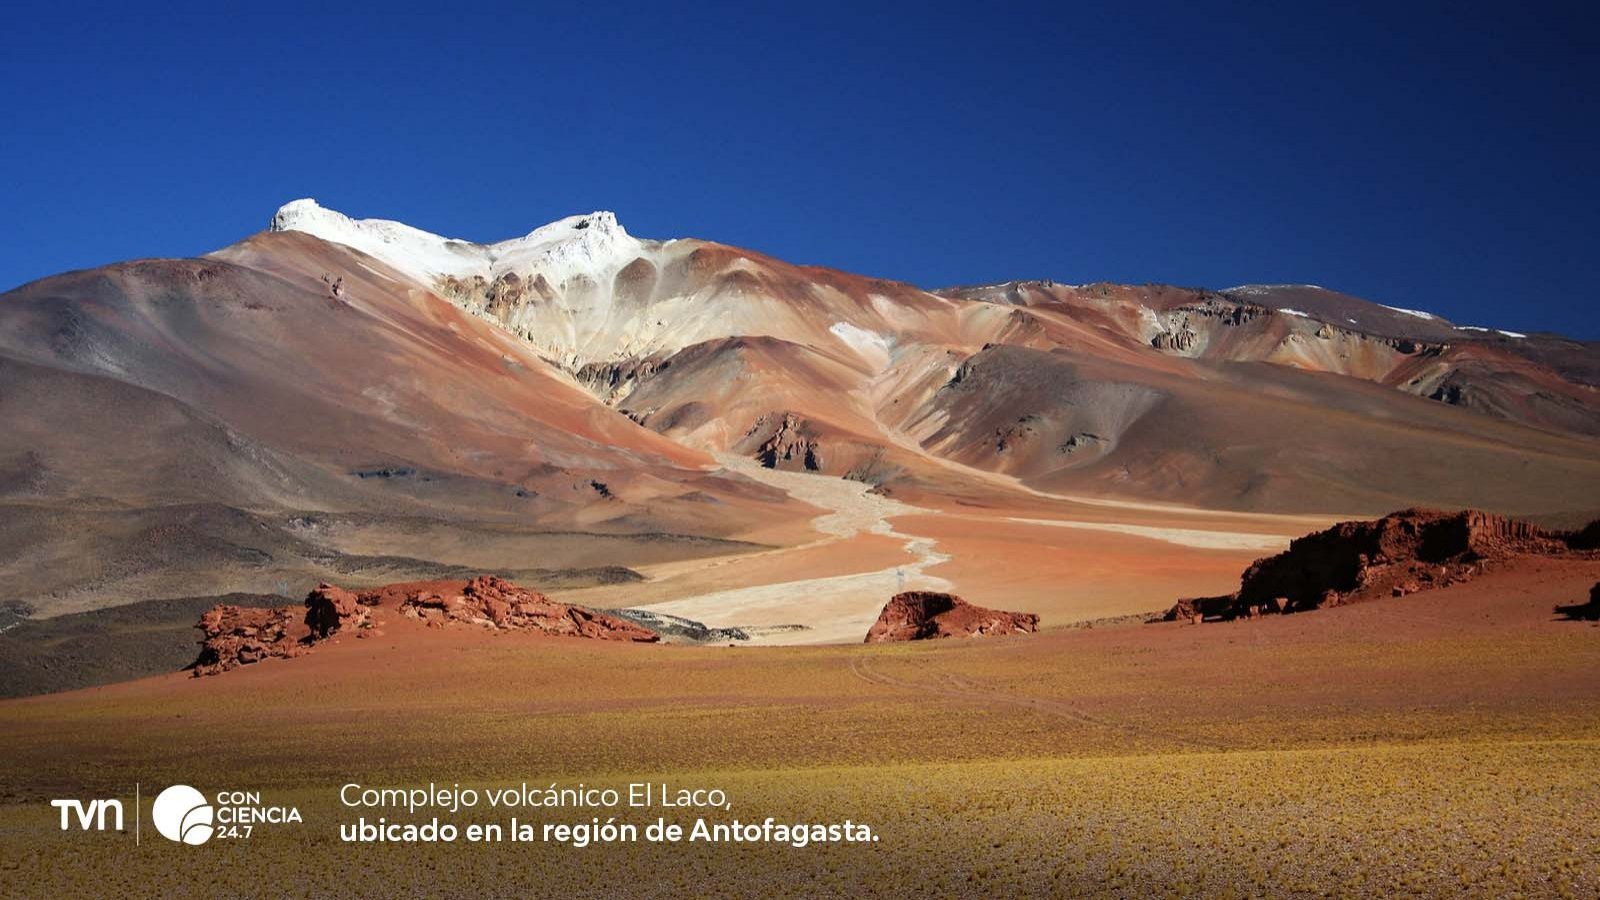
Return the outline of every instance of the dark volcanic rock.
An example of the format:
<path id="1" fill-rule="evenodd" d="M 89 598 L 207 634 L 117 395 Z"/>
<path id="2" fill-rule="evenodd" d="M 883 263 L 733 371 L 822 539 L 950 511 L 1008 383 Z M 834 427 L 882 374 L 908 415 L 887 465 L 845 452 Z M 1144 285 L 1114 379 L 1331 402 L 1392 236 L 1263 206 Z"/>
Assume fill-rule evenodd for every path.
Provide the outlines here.
<path id="1" fill-rule="evenodd" d="M 884 608 L 864 640 L 868 643 L 918 640 L 936 638 L 1035 632 L 1039 623 L 1036 614 L 994 610 L 973 605 L 956 595 L 923 591 L 911 591 L 895 595 Z"/>

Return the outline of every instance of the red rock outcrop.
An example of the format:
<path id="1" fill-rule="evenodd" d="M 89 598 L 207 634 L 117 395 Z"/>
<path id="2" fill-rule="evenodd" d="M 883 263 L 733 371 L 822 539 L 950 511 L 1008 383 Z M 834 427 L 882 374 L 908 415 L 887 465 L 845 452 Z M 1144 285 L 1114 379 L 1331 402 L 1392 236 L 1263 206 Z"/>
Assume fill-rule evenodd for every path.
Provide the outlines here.
<path id="1" fill-rule="evenodd" d="M 1375 520 L 1346 522 L 1294 540 L 1285 552 L 1256 561 L 1243 573 L 1239 591 L 1230 596 L 1180 599 L 1166 615 L 1167 620 L 1251 617 L 1265 613 L 1295 612 L 1386 596 L 1398 597 L 1466 581 L 1480 573 L 1484 566 L 1521 555 L 1588 555 L 1600 522 L 1577 532 L 1552 532 L 1526 522 L 1471 509 L 1454 512 L 1410 508 Z"/>
<path id="2" fill-rule="evenodd" d="M 480 576 L 468 582 L 457 591 L 422 590 L 415 593 L 399 605 L 402 614 L 429 624 L 464 623 L 508 630 L 532 630 L 545 634 L 637 642 L 654 642 L 660 640 L 657 634 L 626 620 L 554 601 L 540 593 L 523 588 L 496 576 Z"/>
<path id="3" fill-rule="evenodd" d="M 1039 617 L 1035 614 L 994 610 L 974 605 L 955 595 L 937 592 L 911 591 L 895 595 L 883 609 L 865 638 L 866 643 L 905 641 L 939 638 L 1036 632 Z"/>
<path id="4" fill-rule="evenodd" d="M 310 630 L 293 607 L 255 608 L 219 604 L 203 614 L 197 626 L 203 633 L 201 652 L 192 669 L 196 676 L 217 674 L 244 665 L 253 664 L 269 658 L 288 658 L 306 653 Z"/>
<path id="5" fill-rule="evenodd" d="M 253 608 L 219 605 L 205 613 L 198 624 L 203 634 L 201 654 L 191 669 L 196 676 L 211 675 L 270 658 L 285 658 L 302 655 L 324 640 L 351 633 L 358 639 L 379 634 L 387 613 L 436 627 L 459 624 L 509 631 L 529 631 L 541 634 L 644 643 L 660 641 L 656 633 L 627 620 L 559 602 L 498 577 L 481 576 L 470 581 L 430 581 L 399 583 L 353 592 L 324 582 L 308 594 L 302 607 Z"/>
<path id="6" fill-rule="evenodd" d="M 369 626 L 367 607 L 374 603 L 363 603 L 362 596 L 327 583 L 323 583 L 309 593 L 305 601 L 305 623 L 312 635 L 318 639 L 325 638 L 336 632 Z"/>

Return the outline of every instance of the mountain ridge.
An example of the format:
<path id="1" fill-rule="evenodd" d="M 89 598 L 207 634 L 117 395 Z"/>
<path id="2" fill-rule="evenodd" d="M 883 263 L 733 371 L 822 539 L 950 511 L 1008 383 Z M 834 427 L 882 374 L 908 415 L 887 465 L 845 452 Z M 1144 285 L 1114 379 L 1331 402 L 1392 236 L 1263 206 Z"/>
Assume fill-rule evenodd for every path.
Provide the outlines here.
<path id="1" fill-rule="evenodd" d="M 291 593 L 352 568 L 390 581 L 423 576 L 443 565 L 524 570 L 527 547 L 542 547 L 541 568 L 650 564 L 761 545 L 804 546 L 814 507 L 717 463 L 731 455 L 775 468 L 849 478 L 925 509 L 1003 510 L 1021 522 L 1073 517 L 1162 533 L 1149 517 L 1360 515 L 1416 505 L 1468 506 L 1568 522 L 1600 510 L 1600 402 L 1591 383 L 1600 355 L 1584 343 L 1441 330 L 1453 326 L 1300 284 L 1232 293 L 1180 287 L 1026 281 L 930 291 L 693 238 L 639 241 L 607 214 L 569 217 L 493 246 L 454 241 L 391 222 L 344 236 L 385 256 L 296 227 L 343 228 L 356 221 L 302 201 L 270 228 L 198 259 L 133 261 L 46 278 L 0 295 L 0 406 L 12 426 L 0 439 L 0 502 L 19 528 L 0 535 L 0 592 L 58 612 L 154 594 Z M 17 562 L 67 554 L 116 561 L 105 569 L 59 576 Z M 192 560 L 148 553 L 156 534 L 196 534 Z M 604 558 L 561 534 L 611 534 Z"/>

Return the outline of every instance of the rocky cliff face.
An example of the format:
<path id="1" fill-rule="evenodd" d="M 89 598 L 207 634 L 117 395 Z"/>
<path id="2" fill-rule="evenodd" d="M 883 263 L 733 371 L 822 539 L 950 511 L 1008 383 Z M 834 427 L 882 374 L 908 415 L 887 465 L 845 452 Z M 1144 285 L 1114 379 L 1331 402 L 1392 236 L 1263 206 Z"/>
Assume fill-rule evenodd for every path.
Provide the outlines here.
<path id="1" fill-rule="evenodd" d="M 895 595 L 884 608 L 866 636 L 865 643 L 872 643 L 1036 632 L 1039 617 L 1035 614 L 994 610 L 974 605 L 953 594 L 923 591 L 911 591 Z"/>
<path id="2" fill-rule="evenodd" d="M 1255 562 L 1243 574 L 1239 591 L 1231 596 L 1181 599 L 1167 614 L 1167 619 L 1229 618 L 1301 611 L 1386 596 L 1399 596 L 1470 580 L 1487 566 L 1521 555 L 1592 555 L 1591 542 L 1597 524 L 1576 532 L 1552 532 L 1518 520 L 1470 509 L 1454 512 L 1410 508 L 1374 520 L 1345 522 L 1293 541 L 1287 551 Z"/>

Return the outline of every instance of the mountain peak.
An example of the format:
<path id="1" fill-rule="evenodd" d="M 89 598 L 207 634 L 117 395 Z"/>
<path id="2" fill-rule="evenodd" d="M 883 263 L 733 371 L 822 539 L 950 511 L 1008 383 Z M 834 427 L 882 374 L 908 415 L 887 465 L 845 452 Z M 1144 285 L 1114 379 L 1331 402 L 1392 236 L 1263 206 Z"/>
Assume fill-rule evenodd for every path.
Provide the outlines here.
<path id="1" fill-rule="evenodd" d="M 397 221 L 381 219 L 356 219 L 324 207 L 312 198 L 301 198 L 282 205 L 273 216 L 269 228 L 274 232 L 297 231 L 357 249 L 429 284 L 441 276 L 493 275 L 504 270 L 555 263 L 565 269 L 604 268 L 636 256 L 643 244 L 629 235 L 611 211 L 598 211 L 564 218 L 535 229 L 523 236 L 489 244 L 441 236 Z"/>

